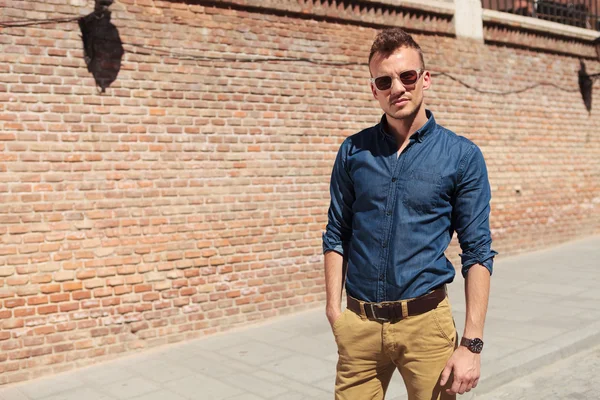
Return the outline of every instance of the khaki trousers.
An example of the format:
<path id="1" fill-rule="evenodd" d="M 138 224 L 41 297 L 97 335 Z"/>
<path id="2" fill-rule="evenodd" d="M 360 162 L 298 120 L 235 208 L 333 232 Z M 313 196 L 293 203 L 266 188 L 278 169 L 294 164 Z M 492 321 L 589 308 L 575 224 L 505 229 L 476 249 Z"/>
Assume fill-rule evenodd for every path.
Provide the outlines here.
<path id="1" fill-rule="evenodd" d="M 408 317 L 394 323 L 369 320 L 347 309 L 342 314 L 333 324 L 333 330 L 339 353 L 335 386 L 335 400 L 382 400 L 395 369 L 399 370 L 406 386 L 409 400 L 452 400 L 456 397 L 448 395 L 444 390 L 452 385 L 452 376 L 444 388 L 440 387 L 439 382 L 442 371 L 457 345 L 457 335 L 448 296 L 435 309 L 420 315 Z"/>

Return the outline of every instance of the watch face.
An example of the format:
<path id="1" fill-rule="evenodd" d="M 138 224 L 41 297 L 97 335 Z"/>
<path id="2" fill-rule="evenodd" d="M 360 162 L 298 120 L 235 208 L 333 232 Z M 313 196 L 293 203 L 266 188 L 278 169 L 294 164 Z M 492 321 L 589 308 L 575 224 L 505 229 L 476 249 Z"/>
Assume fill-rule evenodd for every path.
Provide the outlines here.
<path id="1" fill-rule="evenodd" d="M 472 340 L 471 341 L 468 347 L 469 347 L 470 350 L 475 353 L 479 353 L 482 351 L 483 347 L 483 341 L 480 339 L 476 338 Z"/>

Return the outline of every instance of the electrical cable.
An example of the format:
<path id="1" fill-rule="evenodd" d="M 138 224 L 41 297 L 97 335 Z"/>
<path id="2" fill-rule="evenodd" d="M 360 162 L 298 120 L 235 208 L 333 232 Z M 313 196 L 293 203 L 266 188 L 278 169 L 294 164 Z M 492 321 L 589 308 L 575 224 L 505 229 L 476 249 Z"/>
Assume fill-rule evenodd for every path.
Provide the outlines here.
<path id="1" fill-rule="evenodd" d="M 486 90 L 479 89 L 457 78 L 447 73 L 443 72 L 439 72 L 431 74 L 434 76 L 439 76 L 437 75 L 445 76 L 452 80 L 457 82 L 466 87 L 479 93 L 488 94 L 504 95 L 513 94 L 518 94 L 535 88 L 541 86 L 551 86 L 556 88 L 564 92 L 577 92 L 580 90 L 569 90 L 562 87 L 553 83 L 545 82 L 538 82 L 536 83 L 517 90 L 502 91 Z"/>
<path id="2" fill-rule="evenodd" d="M 132 44 L 123 44 L 130 46 L 139 48 L 153 52 L 161 52 L 180 60 L 197 61 L 239 62 L 306 62 L 318 65 L 333 66 L 367 66 L 367 63 L 351 62 L 340 62 L 324 61 L 300 57 L 245 57 L 241 58 L 235 57 L 220 57 L 198 56 L 181 53 L 177 53 L 169 50 L 163 50 L 153 46 L 148 46 Z M 522 93 L 540 86 L 552 86 L 564 92 L 576 92 L 579 90 L 568 90 L 553 83 L 545 82 L 538 82 L 520 89 L 503 91 L 487 90 L 480 89 L 469 84 L 445 72 L 433 72 L 431 76 L 445 76 L 467 88 L 483 94 L 505 95 Z M 151 53 L 145 55 L 153 55 Z"/>
<path id="3" fill-rule="evenodd" d="M 34 19 L 24 18 L 20 20 L 13 20 L 8 22 L 4 21 L 0 21 L 0 27 L 8 28 L 17 27 L 24 27 L 36 25 L 42 25 L 58 23 L 65 23 L 72 22 L 76 21 L 80 19 L 80 17 L 70 18 L 66 18 L 43 19 Z"/>
<path id="4" fill-rule="evenodd" d="M 172 56 L 177 59 L 192 61 L 211 61 L 234 62 L 246 63 L 261 62 L 307 62 L 312 64 L 330 66 L 366 66 L 366 63 L 352 62 L 344 62 L 326 61 L 301 57 L 268 57 L 264 56 L 252 57 L 221 57 L 201 56 L 178 53 L 168 50 L 164 50 L 151 46 L 147 46 L 128 43 L 130 44 L 123 43 L 124 46 L 130 46 L 144 49 L 153 52 L 160 52 Z"/>
<path id="5" fill-rule="evenodd" d="M 130 43 L 123 43 L 123 46 L 130 46 L 148 51 L 151 53 L 141 53 L 136 51 L 135 54 L 150 55 L 157 53 L 161 53 L 165 56 L 181 60 L 193 61 L 222 62 L 250 63 L 265 62 L 304 62 L 317 65 L 330 66 L 367 66 L 367 63 L 353 62 L 341 62 L 321 60 L 302 57 L 269 57 L 265 56 L 249 57 L 223 57 L 201 56 L 175 52 L 171 50 L 164 50 L 154 46 L 148 46 Z M 431 76 L 445 76 L 467 88 L 483 94 L 505 95 L 522 93 L 540 86 L 549 86 L 554 87 L 564 92 L 576 92 L 579 90 L 569 90 L 553 83 L 545 82 L 538 82 L 520 89 L 503 91 L 487 90 L 480 89 L 461 80 L 445 72 L 433 72 Z M 16 20 L 8 22 L 0 21 L 0 27 L 22 27 L 36 25 L 73 22 L 78 20 L 82 17 L 74 18 L 59 18 L 43 20 L 41 19 L 28 19 Z"/>

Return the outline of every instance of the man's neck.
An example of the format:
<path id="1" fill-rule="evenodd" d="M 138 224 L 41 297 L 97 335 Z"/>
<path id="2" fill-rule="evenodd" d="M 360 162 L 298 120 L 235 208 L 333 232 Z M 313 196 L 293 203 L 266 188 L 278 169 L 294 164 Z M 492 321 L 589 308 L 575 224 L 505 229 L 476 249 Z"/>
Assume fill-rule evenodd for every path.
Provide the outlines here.
<path id="1" fill-rule="evenodd" d="M 428 119 L 424 107 L 421 107 L 420 109 L 413 117 L 404 119 L 396 119 L 389 117 L 386 113 L 386 119 L 389 131 L 395 138 L 399 146 L 403 145 L 407 139 L 426 123 Z"/>

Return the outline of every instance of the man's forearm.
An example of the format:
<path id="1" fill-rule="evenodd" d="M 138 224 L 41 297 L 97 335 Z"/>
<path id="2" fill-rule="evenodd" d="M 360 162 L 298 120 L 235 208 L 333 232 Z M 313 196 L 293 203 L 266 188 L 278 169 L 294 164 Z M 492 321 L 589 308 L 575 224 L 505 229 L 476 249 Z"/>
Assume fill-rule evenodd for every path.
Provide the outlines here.
<path id="1" fill-rule="evenodd" d="M 490 287 L 490 274 L 487 268 L 478 264 L 474 264 L 469 270 L 466 279 L 465 285 L 466 307 L 466 319 L 464 332 L 463 336 L 471 339 L 476 338 L 482 338 L 483 334 L 485 318 L 487 311 Z"/>
<path id="2" fill-rule="evenodd" d="M 343 256 L 334 251 L 330 251 L 325 254 L 324 259 L 326 294 L 327 303 L 326 308 L 328 315 L 331 313 L 339 313 L 341 308 L 341 297 L 343 281 Z"/>

